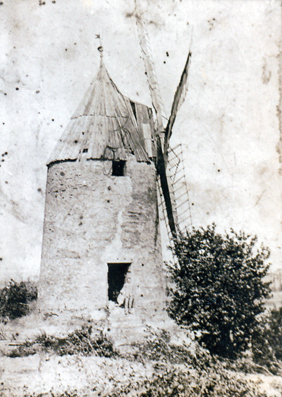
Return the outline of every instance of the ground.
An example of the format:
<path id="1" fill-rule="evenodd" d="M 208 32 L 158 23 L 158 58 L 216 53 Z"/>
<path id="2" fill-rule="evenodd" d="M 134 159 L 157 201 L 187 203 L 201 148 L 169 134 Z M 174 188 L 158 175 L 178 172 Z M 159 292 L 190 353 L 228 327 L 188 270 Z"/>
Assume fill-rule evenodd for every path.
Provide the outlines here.
<path id="1" fill-rule="evenodd" d="M 130 380 L 132 387 L 138 384 L 142 384 L 144 380 L 152 377 L 154 371 L 154 367 L 152 363 L 143 364 L 139 362 L 132 362 L 125 359 L 115 359 L 96 357 L 65 356 L 63 357 L 34 355 L 22 358 L 5 358 L 1 360 L 3 365 L 1 375 L 1 396 L 26 396 L 33 395 L 37 396 L 42 395 L 48 397 L 61 395 L 67 392 L 71 395 L 84 396 L 107 396 L 115 391 L 121 390 L 123 385 L 127 386 Z M 281 396 L 282 388 L 282 381 L 281 377 L 260 375 L 246 375 L 242 374 L 242 376 L 252 380 L 259 385 L 260 390 L 267 392 L 267 396 Z M 135 395 L 133 389 L 130 395 Z"/>
<path id="2" fill-rule="evenodd" d="M 58 338 L 71 333 L 73 329 L 66 320 L 65 326 L 58 326 L 56 316 L 48 318 L 39 324 L 36 316 L 31 315 L 24 318 L 1 324 L 1 337 L 0 346 L 1 352 L 0 397 L 53 397 L 112 396 L 222 396 L 226 397 L 241 396 L 258 397 L 269 396 L 282 396 L 282 377 L 265 374 L 236 372 L 219 362 L 214 363 L 205 351 L 198 351 L 197 345 L 185 332 L 168 321 L 164 326 L 171 331 L 162 331 L 155 325 L 145 326 L 139 330 L 137 347 L 132 338 L 125 343 L 124 335 L 117 333 L 112 329 L 105 337 L 111 340 L 116 337 L 120 343 L 114 343 L 114 353 L 111 357 L 97 356 L 95 350 L 88 355 L 80 353 L 73 354 L 57 353 L 48 347 L 40 350 L 37 344 L 31 354 L 26 356 L 22 350 L 21 357 L 12 357 L 15 351 L 19 353 L 19 345 L 26 340 L 32 341 L 40 334 L 46 342 L 46 335 L 53 335 Z M 114 320 L 106 325 L 106 329 L 88 320 L 81 319 L 80 327 L 84 323 L 84 327 L 94 327 L 96 332 L 105 332 L 115 326 Z M 127 324 L 129 333 L 130 317 L 124 315 L 123 319 Z M 85 343 L 91 341 L 85 338 Z"/>

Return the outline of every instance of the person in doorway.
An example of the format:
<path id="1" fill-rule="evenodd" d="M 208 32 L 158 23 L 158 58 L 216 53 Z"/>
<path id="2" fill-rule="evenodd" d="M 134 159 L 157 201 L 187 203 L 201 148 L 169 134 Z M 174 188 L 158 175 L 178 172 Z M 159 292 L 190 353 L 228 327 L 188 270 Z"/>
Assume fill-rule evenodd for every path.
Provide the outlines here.
<path id="1" fill-rule="evenodd" d="M 126 276 L 124 285 L 120 292 L 118 296 L 117 301 L 120 307 L 124 304 L 125 315 L 126 314 L 127 316 L 127 314 L 132 312 L 134 298 L 133 297 L 133 288 L 131 274 L 129 271 Z"/>

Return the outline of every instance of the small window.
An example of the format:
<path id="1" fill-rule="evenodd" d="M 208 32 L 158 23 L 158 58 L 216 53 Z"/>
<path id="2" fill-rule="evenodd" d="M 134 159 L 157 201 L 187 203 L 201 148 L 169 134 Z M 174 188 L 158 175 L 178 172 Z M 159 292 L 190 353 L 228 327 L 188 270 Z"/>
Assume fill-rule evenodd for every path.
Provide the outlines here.
<path id="1" fill-rule="evenodd" d="M 127 162 L 119 160 L 121 161 L 113 161 L 112 168 L 112 175 L 115 176 L 124 176 L 125 174 L 125 163 Z"/>
<path id="2" fill-rule="evenodd" d="M 86 147 L 84 150 L 83 148 L 83 153 L 88 153 L 88 149 Z"/>

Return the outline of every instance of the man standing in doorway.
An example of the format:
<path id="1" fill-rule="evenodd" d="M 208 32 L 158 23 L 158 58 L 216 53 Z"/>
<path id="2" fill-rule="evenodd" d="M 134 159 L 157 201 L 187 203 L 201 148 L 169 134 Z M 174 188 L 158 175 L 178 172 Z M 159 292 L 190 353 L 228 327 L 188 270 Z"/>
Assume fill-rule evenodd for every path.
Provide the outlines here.
<path id="1" fill-rule="evenodd" d="M 124 285 L 118 296 L 117 301 L 120 307 L 123 303 L 124 304 L 125 314 L 131 313 L 131 309 L 133 308 L 133 300 L 134 302 L 133 293 L 133 285 L 131 276 L 131 272 L 128 272 L 126 276 Z"/>

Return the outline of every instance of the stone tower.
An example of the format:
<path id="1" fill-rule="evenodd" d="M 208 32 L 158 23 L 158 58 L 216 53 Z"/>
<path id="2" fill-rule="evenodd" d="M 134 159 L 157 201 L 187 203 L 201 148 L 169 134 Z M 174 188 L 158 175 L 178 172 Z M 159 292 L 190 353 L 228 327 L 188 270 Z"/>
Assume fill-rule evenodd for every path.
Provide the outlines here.
<path id="1" fill-rule="evenodd" d="M 146 106 L 135 102 L 122 95 L 110 77 L 104 65 L 101 52 L 101 61 L 98 73 L 54 150 L 48 163 L 44 226 L 39 294 L 39 306 L 41 313 L 67 311 L 75 314 L 91 312 L 109 307 L 109 301 L 116 302 L 119 293 L 123 286 L 127 273 L 131 274 L 135 312 L 142 319 L 151 318 L 163 312 L 165 296 L 157 200 L 156 170 L 155 165 L 156 150 L 154 144 L 152 110 Z"/>

